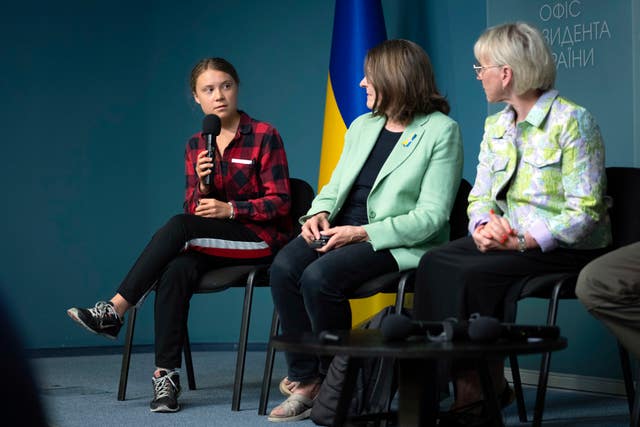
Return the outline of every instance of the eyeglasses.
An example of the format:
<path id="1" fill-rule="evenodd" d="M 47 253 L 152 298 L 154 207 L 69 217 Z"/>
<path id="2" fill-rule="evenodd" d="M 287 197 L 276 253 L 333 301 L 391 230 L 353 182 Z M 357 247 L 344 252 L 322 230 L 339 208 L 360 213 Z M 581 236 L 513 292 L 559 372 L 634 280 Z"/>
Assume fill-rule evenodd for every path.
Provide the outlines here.
<path id="1" fill-rule="evenodd" d="M 486 69 L 493 68 L 498 68 L 503 66 L 501 65 L 496 65 L 482 66 L 475 64 L 473 64 L 473 68 L 477 77 L 480 77 L 484 70 Z"/>

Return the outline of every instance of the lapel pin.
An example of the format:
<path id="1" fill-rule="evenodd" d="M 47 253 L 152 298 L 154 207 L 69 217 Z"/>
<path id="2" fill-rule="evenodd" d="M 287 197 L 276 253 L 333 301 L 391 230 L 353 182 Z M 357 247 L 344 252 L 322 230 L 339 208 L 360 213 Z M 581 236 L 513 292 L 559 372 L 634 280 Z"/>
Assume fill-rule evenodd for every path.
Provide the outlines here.
<path id="1" fill-rule="evenodd" d="M 404 147 L 409 147 L 415 139 L 417 137 L 417 133 L 414 133 L 412 136 L 401 143 Z"/>

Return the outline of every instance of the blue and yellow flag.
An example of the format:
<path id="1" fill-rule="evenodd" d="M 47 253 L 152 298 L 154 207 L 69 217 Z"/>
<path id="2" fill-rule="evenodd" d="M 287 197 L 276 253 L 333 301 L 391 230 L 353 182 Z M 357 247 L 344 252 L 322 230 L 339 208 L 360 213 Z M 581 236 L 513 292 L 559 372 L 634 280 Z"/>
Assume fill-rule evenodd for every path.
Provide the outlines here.
<path id="1" fill-rule="evenodd" d="M 329 181 L 332 172 L 336 165 L 342 150 L 346 129 L 356 117 L 368 111 L 366 104 L 366 92 L 358 85 L 364 75 L 363 65 L 367 51 L 386 39 L 386 32 L 381 0 L 336 0 L 333 29 L 331 53 L 327 90 L 318 189 Z M 364 299 L 351 301 L 354 325 L 358 323 L 393 302 L 387 294 Z"/>

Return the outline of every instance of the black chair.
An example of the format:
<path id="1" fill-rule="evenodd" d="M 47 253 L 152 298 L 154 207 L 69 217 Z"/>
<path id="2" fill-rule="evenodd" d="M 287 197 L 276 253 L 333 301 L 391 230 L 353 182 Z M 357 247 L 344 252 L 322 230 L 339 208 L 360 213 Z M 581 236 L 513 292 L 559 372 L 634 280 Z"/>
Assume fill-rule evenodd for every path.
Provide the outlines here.
<path id="1" fill-rule="evenodd" d="M 640 393 L 636 387 L 635 389 L 632 379 L 632 374 L 630 357 L 628 352 L 624 346 L 618 341 L 618 345 L 624 379 L 625 386 L 631 418 L 630 427 L 640 427 Z M 636 377 L 637 384 L 640 384 L 640 369 L 637 369 L 637 379 Z"/>
<path id="2" fill-rule="evenodd" d="M 415 269 L 410 269 L 405 271 L 388 273 L 365 282 L 351 298 L 356 299 L 366 298 L 381 293 L 396 294 L 395 305 L 395 310 L 398 314 L 403 309 L 406 293 L 414 290 Z M 452 240 L 466 236 L 468 232 L 468 218 L 467 214 L 468 196 L 472 186 L 466 179 L 462 179 L 459 186 L 449 219 L 450 227 L 450 239 Z M 275 356 L 275 349 L 269 344 L 267 352 L 258 413 L 262 416 L 266 414 Z M 270 337 L 277 335 L 279 327 L 279 317 L 274 309 Z"/>
<path id="3" fill-rule="evenodd" d="M 634 402 L 631 407 L 631 427 L 640 427 L 640 393 L 636 389 L 635 394 L 635 398 L 630 400 Z M 638 375 L 637 379 L 636 379 L 639 384 L 640 382 L 640 375 Z"/>
<path id="4" fill-rule="evenodd" d="M 396 312 L 400 312 L 404 306 L 405 294 L 414 291 L 414 281 L 416 268 L 404 271 L 388 273 L 368 281 L 360 287 L 352 297 L 354 299 L 366 298 L 379 293 L 396 294 L 396 302 L 395 304 Z M 449 218 L 450 228 L 450 240 L 454 240 L 468 235 L 468 217 L 467 212 L 468 200 L 468 196 L 472 187 L 468 181 L 463 178 L 460 183 Z"/>
<path id="5" fill-rule="evenodd" d="M 234 287 L 243 287 L 245 290 L 240 332 L 238 345 L 232 402 L 232 410 L 236 411 L 240 410 L 240 403 L 246 356 L 253 292 L 255 287 L 264 287 L 269 286 L 268 273 L 269 263 L 259 265 L 244 265 L 227 267 L 211 270 L 202 276 L 195 294 L 201 294 L 219 292 Z M 291 199 L 291 216 L 294 222 L 294 227 L 296 236 L 300 230 L 297 219 L 308 211 L 314 196 L 314 190 L 307 182 L 292 177 L 290 181 Z M 118 400 L 125 400 L 134 329 L 137 311 L 144 300 L 144 298 L 130 310 L 124 346 L 118 394 Z M 187 374 L 189 389 L 194 390 L 196 387 L 191 354 L 190 342 L 187 328 L 185 332 L 184 353 L 184 358 Z"/>
<path id="6" fill-rule="evenodd" d="M 627 167 L 608 167 L 606 171 L 608 184 L 607 193 L 613 200 L 613 206 L 608 210 L 611 218 L 613 241 L 612 250 L 640 240 L 640 198 L 637 190 L 640 186 L 640 169 Z M 505 322 L 515 322 L 518 301 L 527 298 L 540 298 L 549 300 L 547 316 L 547 325 L 556 325 L 558 307 L 560 299 L 576 299 L 575 290 L 577 278 L 577 274 L 550 274 L 533 277 L 511 288 L 508 293 L 505 300 Z M 551 354 L 547 353 L 542 356 L 534 411 L 533 426 L 539 426 L 542 421 Z M 511 355 L 510 362 L 517 402 L 519 417 L 522 422 L 527 422 L 527 418 L 517 357 Z M 625 349 L 620 346 L 620 352 L 624 378 L 630 409 L 633 408 L 633 383 L 628 356 Z"/>
<path id="7" fill-rule="evenodd" d="M 627 396 L 629 401 L 631 414 L 631 420 L 630 427 L 640 427 L 640 392 L 637 387 L 636 389 L 631 391 L 627 390 Z M 637 370 L 636 384 L 640 384 L 640 369 Z M 624 357 L 624 355 L 621 356 Z"/>

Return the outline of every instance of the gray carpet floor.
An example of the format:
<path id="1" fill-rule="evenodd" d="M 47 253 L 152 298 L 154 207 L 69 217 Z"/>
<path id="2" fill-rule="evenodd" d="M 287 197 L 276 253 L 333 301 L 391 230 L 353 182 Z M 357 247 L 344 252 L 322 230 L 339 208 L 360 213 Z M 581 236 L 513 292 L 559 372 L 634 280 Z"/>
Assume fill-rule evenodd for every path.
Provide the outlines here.
<path id="1" fill-rule="evenodd" d="M 152 393 L 151 378 L 154 356 L 150 353 L 133 353 L 126 401 L 116 400 L 121 358 L 118 354 L 82 356 L 31 358 L 32 365 L 51 426 L 62 427 L 87 426 L 249 426 L 278 426 L 257 414 L 262 375 L 264 366 L 264 351 L 249 351 L 247 357 L 247 364 L 240 412 L 231 411 L 232 384 L 235 367 L 235 351 L 193 351 L 197 390 L 188 390 L 186 383 L 186 372 L 180 372 L 184 390 L 180 400 L 182 411 L 172 414 L 151 413 L 148 406 Z M 619 397 L 549 389 L 543 426 L 595 426 L 618 427 L 628 426 L 629 417 L 626 399 Z M 276 360 L 269 408 L 275 407 L 283 398 L 277 390 L 277 382 L 285 373 L 284 359 L 279 352 Z M 506 426 L 522 426 L 531 425 L 518 422 L 516 405 L 514 404 L 505 410 Z M 535 399 L 535 390 L 527 387 L 525 396 L 530 417 Z M 303 427 L 315 425 L 309 420 L 299 422 L 279 424 Z"/>

